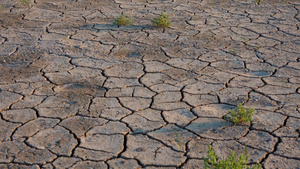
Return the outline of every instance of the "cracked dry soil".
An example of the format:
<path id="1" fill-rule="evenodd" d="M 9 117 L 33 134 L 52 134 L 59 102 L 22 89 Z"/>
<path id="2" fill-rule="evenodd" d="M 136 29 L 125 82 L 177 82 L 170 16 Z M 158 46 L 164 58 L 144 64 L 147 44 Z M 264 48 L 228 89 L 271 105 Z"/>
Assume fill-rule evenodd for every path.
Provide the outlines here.
<path id="1" fill-rule="evenodd" d="M 271 0 L 258 6 L 251 0 L 227 1 L 193 0 L 31 0 L 27 4 L 18 0 L 1 0 L 0 27 L 0 169 L 48 169 L 73 168 L 128 169 L 139 168 L 198 169 L 204 167 L 202 157 L 207 155 L 208 145 L 212 146 L 220 158 L 225 158 L 233 149 L 237 154 L 244 153 L 244 143 L 248 146 L 249 164 L 261 163 L 264 169 L 299 169 L 300 163 L 300 0 Z M 234 125 L 222 118 L 241 102 L 247 108 L 256 109 L 254 119 L 251 125 Z M 170 15 L 171 26 L 165 30 L 151 26 L 151 19 L 158 16 L 162 11 Z M 125 27 L 113 25 L 114 18 L 121 14 L 127 17 L 132 17 L 132 25 Z"/>

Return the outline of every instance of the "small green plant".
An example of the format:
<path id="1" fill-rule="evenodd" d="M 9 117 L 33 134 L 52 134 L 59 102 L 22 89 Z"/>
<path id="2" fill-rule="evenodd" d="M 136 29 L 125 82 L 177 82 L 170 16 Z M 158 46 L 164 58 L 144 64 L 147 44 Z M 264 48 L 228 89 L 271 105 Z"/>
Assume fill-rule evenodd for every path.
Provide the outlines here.
<path id="1" fill-rule="evenodd" d="M 115 25 L 122 26 L 120 25 L 124 26 L 127 26 L 131 24 L 132 20 L 131 18 L 127 18 L 122 14 L 121 13 L 119 18 L 115 18 L 114 24 L 117 24 Z"/>
<path id="2" fill-rule="evenodd" d="M 256 0 L 255 3 L 256 5 L 260 5 L 261 1 L 262 0 Z"/>
<path id="3" fill-rule="evenodd" d="M 64 39 L 69 39 L 71 35 L 70 36 L 69 31 L 67 31 L 66 35 L 65 33 L 66 38 Z"/>
<path id="4" fill-rule="evenodd" d="M 262 47 L 261 46 L 259 43 L 258 46 L 257 45 L 256 50 L 258 50 Z"/>
<path id="5" fill-rule="evenodd" d="M 157 18 L 155 18 L 152 20 L 151 21 L 154 25 L 159 27 L 166 28 L 170 26 L 172 24 L 170 23 L 172 22 L 168 21 L 169 17 L 169 15 L 167 15 L 163 12 L 161 12 L 161 15 Z"/>
<path id="6" fill-rule="evenodd" d="M 239 104 L 237 109 L 235 111 L 231 110 L 230 112 L 230 116 L 225 116 L 224 118 L 228 121 L 233 122 L 235 125 L 239 123 L 246 123 L 250 125 L 252 120 L 253 112 L 256 111 L 252 108 L 250 108 L 247 112 L 246 109 L 240 104 Z"/>
<path id="7" fill-rule="evenodd" d="M 237 54 L 237 49 L 229 49 L 228 52 L 235 55 Z"/>
<path id="8" fill-rule="evenodd" d="M 20 2 L 26 4 L 24 5 L 29 5 L 30 4 L 30 0 L 20 0 Z"/>
<path id="9" fill-rule="evenodd" d="M 246 157 L 243 156 L 243 154 L 240 154 L 237 160 L 235 157 L 235 152 L 233 151 L 232 150 L 231 155 L 224 160 L 218 160 L 218 156 L 214 151 L 210 145 L 209 144 L 209 149 L 207 153 L 207 156 L 208 158 L 203 157 L 205 169 L 251 169 L 249 168 L 251 167 L 247 166 L 248 156 L 247 148 L 246 144 L 245 147 Z M 262 165 L 258 164 L 251 168 L 254 169 L 260 169 Z"/>
<path id="10" fill-rule="evenodd" d="M 174 142 L 177 146 L 180 150 L 181 148 L 181 142 L 179 137 L 176 131 L 175 130 L 176 140 Z"/>

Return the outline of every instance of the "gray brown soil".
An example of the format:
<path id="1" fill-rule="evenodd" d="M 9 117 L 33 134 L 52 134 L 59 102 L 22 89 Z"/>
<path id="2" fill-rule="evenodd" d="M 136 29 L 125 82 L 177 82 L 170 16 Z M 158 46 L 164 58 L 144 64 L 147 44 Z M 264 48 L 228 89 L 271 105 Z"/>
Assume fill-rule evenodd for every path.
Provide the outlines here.
<path id="1" fill-rule="evenodd" d="M 102 169 L 165 168 L 199 169 L 204 167 L 202 157 L 207 155 L 208 145 L 212 146 L 220 158 L 226 158 L 233 150 L 238 154 L 244 153 L 244 144 L 248 146 L 249 164 L 261 163 L 264 169 L 299 169 L 300 161 L 300 1 L 262 0 L 259 6 L 252 0 L 227 1 L 215 0 L 19 0 L 1 0 L 0 23 L 0 168 L 27 169 L 98 168 Z M 250 125 L 234 125 L 223 118 L 240 103 L 245 107 L 256 109 L 253 121 Z M 163 29 L 152 26 L 151 19 L 158 16 L 162 11 L 170 15 L 171 27 Z M 132 18 L 132 25 L 126 27 L 113 25 L 114 18 L 119 17 L 121 13 Z"/>

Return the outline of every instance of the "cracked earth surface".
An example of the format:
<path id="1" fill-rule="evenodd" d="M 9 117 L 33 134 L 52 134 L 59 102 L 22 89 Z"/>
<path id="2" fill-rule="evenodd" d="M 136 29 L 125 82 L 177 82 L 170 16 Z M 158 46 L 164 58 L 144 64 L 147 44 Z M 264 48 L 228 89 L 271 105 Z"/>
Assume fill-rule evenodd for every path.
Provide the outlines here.
<path id="1" fill-rule="evenodd" d="M 161 168 L 177 168 L 188 169 L 204 167 L 202 157 L 206 155 L 210 144 L 222 159 L 229 155 L 233 149 L 237 154 L 244 153 L 244 143 L 248 146 L 249 164 L 261 163 L 264 169 L 299 169 L 300 163 L 300 17 L 300 1 L 296 0 L 285 1 L 271 0 L 258 6 L 251 0 L 227 1 L 191 0 L 32 0 L 28 5 L 17 0 L 1 0 L 0 27 L 0 168 L 43 169 L 64 168 L 118 168 L 123 169 L 144 168 L 148 169 Z M 247 108 L 256 109 L 254 119 L 251 125 L 235 125 L 224 120 L 224 116 L 236 107 L 240 102 Z M 172 26 L 166 30 L 151 26 L 151 19 L 158 16 L 162 10 L 169 14 Z M 128 17 L 132 17 L 133 25 L 125 27 L 113 25 L 114 18 L 119 16 L 121 12 Z"/>

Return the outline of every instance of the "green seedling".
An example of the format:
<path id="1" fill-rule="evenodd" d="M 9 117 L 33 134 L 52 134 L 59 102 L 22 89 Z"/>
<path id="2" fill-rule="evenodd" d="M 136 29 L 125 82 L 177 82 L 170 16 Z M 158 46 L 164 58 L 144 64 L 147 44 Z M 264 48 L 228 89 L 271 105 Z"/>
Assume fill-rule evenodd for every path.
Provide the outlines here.
<path id="1" fill-rule="evenodd" d="M 29 5 L 30 4 L 30 0 L 20 0 L 20 2 L 26 5 Z"/>
<path id="2" fill-rule="evenodd" d="M 234 50 L 230 49 L 228 50 L 231 54 L 235 54 L 236 56 L 237 52 L 237 49 L 232 49 Z"/>
<path id="3" fill-rule="evenodd" d="M 244 37 L 241 37 L 241 39 L 245 41 L 249 41 L 249 39 Z"/>
<path id="4" fill-rule="evenodd" d="M 256 5 L 260 5 L 261 1 L 262 0 L 256 0 L 255 3 Z"/>
<path id="5" fill-rule="evenodd" d="M 259 43 L 258 46 L 257 45 L 256 50 L 258 50 L 262 47 L 261 46 Z"/>
<path id="6" fill-rule="evenodd" d="M 71 38 L 70 37 L 69 31 L 65 34 L 66 38 L 65 39 Z"/>
<path id="7" fill-rule="evenodd" d="M 154 25 L 155 26 L 163 28 L 166 28 L 170 26 L 172 24 L 170 23 L 172 22 L 168 21 L 169 17 L 169 15 L 167 15 L 163 12 L 161 12 L 161 15 L 157 18 L 155 18 L 152 20 L 151 21 Z"/>
<path id="8" fill-rule="evenodd" d="M 252 108 L 250 108 L 247 112 L 246 109 L 240 104 L 239 104 L 237 109 L 235 111 L 231 110 L 230 112 L 230 116 L 228 115 L 224 117 L 226 120 L 234 123 L 234 125 L 242 123 L 247 123 L 249 125 L 251 124 L 253 113 L 255 110 Z"/>
<path id="9" fill-rule="evenodd" d="M 175 130 L 176 139 L 174 143 L 176 144 L 179 149 L 181 149 L 181 142 L 179 137 L 176 131 Z"/>
<path id="10" fill-rule="evenodd" d="M 132 19 L 131 18 L 127 18 L 122 14 L 121 13 L 119 18 L 115 18 L 114 24 L 118 25 L 119 26 L 127 26 L 131 24 L 132 23 Z"/>
<path id="11" fill-rule="evenodd" d="M 218 156 L 214 151 L 210 145 L 209 144 L 209 149 L 207 153 L 207 156 L 208 158 L 203 157 L 205 169 L 250 169 L 250 168 L 251 167 L 247 166 L 248 156 L 247 148 L 246 144 L 245 147 L 246 157 L 243 156 L 243 154 L 240 154 L 236 160 L 235 156 L 235 152 L 233 151 L 232 151 L 230 156 L 223 160 L 220 160 L 219 161 Z M 256 164 L 255 166 L 251 168 L 252 169 L 260 169 L 261 167 L 261 165 L 260 164 Z"/>

